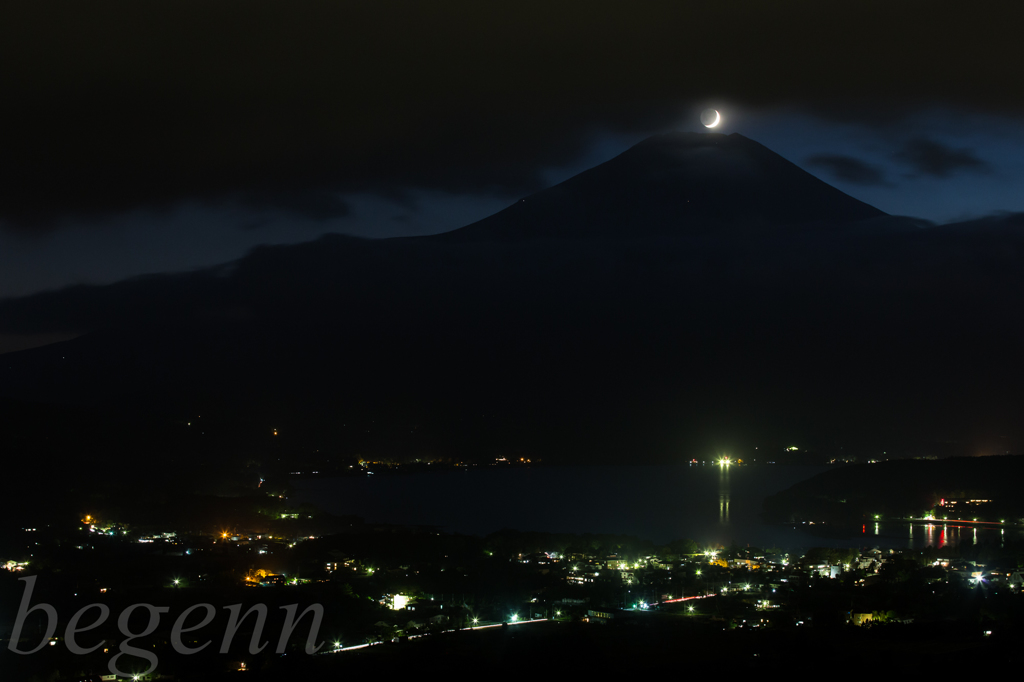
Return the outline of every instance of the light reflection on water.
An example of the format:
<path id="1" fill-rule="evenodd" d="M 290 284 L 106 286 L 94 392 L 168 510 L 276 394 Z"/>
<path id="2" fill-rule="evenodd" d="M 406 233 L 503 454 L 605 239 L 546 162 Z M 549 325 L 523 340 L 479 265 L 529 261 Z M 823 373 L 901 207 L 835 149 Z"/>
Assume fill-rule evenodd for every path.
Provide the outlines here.
<path id="1" fill-rule="evenodd" d="M 727 466 L 721 466 L 719 476 L 719 524 L 725 525 L 729 524 L 729 511 L 730 497 L 729 474 L 731 467 Z"/>
<path id="2" fill-rule="evenodd" d="M 889 546 L 895 548 L 899 546 L 895 541 L 899 535 L 905 539 L 901 546 L 911 549 L 953 547 L 963 544 L 969 545 L 987 543 L 1003 546 L 1008 539 L 1016 541 L 1024 539 L 1024 531 L 1013 527 L 1008 530 L 1004 527 L 945 522 L 941 521 L 927 522 L 916 521 L 914 522 L 892 522 L 862 527 L 862 535 L 866 542 L 873 539 L 884 542 L 889 541 Z"/>
<path id="3" fill-rule="evenodd" d="M 1023 537 L 1016 529 L 1003 533 L 993 529 L 979 529 L 936 523 L 930 531 L 927 524 L 877 523 L 843 531 L 818 525 L 793 527 L 767 524 L 760 517 L 763 499 L 827 469 L 823 467 L 776 466 L 720 467 L 709 464 L 704 466 L 555 466 L 530 468 L 496 467 L 424 473 L 293 480 L 293 503 L 309 502 L 335 514 L 353 514 L 375 523 L 431 526 L 453 532 L 482 536 L 504 528 L 561 533 L 602 533 L 632 535 L 660 543 L 686 538 L 708 546 L 748 545 L 762 547 L 798 548 L 816 546 L 844 547 L 917 548 Z"/>

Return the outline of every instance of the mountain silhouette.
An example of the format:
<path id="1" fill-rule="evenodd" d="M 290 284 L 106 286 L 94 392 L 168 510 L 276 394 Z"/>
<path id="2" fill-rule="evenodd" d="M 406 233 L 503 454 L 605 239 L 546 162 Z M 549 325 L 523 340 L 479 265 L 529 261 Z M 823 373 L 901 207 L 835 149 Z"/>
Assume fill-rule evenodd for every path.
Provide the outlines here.
<path id="1" fill-rule="evenodd" d="M 71 341 L 0 356 L 0 396 L 17 402 L 0 423 L 4 451 L 52 455 L 52 449 L 86 448 L 134 461 L 159 445 L 215 458 L 272 455 L 286 461 L 320 451 L 345 456 L 442 457 L 485 460 L 498 456 L 543 457 L 549 461 L 664 462 L 727 451 L 748 457 L 793 443 L 842 453 L 973 454 L 1021 450 L 1024 369 L 1017 360 L 1024 324 L 1015 313 L 1024 299 L 1024 216 L 1010 215 L 930 228 L 889 215 L 847 196 L 743 136 L 671 134 L 652 137 L 610 161 L 465 228 L 434 237 L 375 240 L 329 235 L 307 244 L 259 247 L 235 263 L 198 272 L 140 278 L 106 286 L 82 286 L 0 302 L 0 333 L 88 332 Z M 183 441 L 166 435 L 198 415 L 211 426 Z"/>
<path id="2" fill-rule="evenodd" d="M 650 137 L 615 158 L 524 199 L 494 215 L 440 237 L 444 239 L 514 239 L 611 236 L 621 238 L 661 235 L 690 235 L 729 229 L 770 226 L 776 229 L 802 226 L 808 223 L 835 225 L 887 216 L 884 212 L 849 196 L 808 173 L 762 145 L 739 134 L 674 132 Z"/>

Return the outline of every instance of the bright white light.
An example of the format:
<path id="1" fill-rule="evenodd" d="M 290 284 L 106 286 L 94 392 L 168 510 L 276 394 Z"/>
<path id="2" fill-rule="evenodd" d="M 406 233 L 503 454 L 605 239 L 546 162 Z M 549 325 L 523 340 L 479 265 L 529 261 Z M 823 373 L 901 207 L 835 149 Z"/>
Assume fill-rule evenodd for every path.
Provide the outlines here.
<path id="1" fill-rule="evenodd" d="M 720 123 L 721 117 L 718 111 L 714 109 L 706 109 L 701 113 L 700 120 L 703 125 L 708 128 L 714 128 Z"/>

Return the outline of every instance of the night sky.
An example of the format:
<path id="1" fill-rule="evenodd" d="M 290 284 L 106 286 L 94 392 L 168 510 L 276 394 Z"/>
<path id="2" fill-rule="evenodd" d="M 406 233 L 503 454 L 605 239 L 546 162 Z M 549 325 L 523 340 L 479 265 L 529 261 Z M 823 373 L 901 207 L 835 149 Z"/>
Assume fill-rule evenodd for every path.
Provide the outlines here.
<path id="1" fill-rule="evenodd" d="M 697 117 L 705 106 L 722 110 L 721 133 L 741 132 L 851 195 L 885 211 L 942 223 L 1024 209 L 1024 96 L 1018 30 L 1024 16 L 1017 3 L 987 3 L 983 9 L 937 2 L 779 3 L 405 3 L 217 3 L 178 1 L 171 3 L 21 3 L 0 9 L 0 122 L 0 297 L 14 297 L 78 283 L 107 283 L 146 273 L 187 270 L 237 259 L 256 245 L 308 241 L 328 232 L 375 237 L 430 234 L 458 228 L 611 157 L 655 132 L 703 130 Z"/>

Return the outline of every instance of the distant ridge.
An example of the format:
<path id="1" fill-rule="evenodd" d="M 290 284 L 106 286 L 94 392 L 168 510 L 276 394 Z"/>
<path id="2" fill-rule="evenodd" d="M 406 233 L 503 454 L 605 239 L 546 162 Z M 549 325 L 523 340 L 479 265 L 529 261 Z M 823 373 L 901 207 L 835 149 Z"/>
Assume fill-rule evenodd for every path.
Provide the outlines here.
<path id="1" fill-rule="evenodd" d="M 961 457 L 939 460 L 895 460 L 830 469 L 767 498 L 764 502 L 764 511 L 772 521 L 787 523 L 807 521 L 860 524 L 878 514 L 887 516 L 921 516 L 945 498 L 969 498 L 993 500 L 989 505 L 972 513 L 993 520 L 1004 518 L 1019 518 L 1024 509 L 1024 493 L 1018 483 L 1024 475 L 1024 456 Z"/>
<path id="2" fill-rule="evenodd" d="M 887 214 L 832 187 L 762 145 L 739 134 L 675 132 L 652 136 L 612 159 L 556 185 L 525 198 L 494 215 L 439 237 L 443 239 L 520 239 L 704 234 L 724 228 L 818 224 L 838 224 L 883 217 Z"/>

